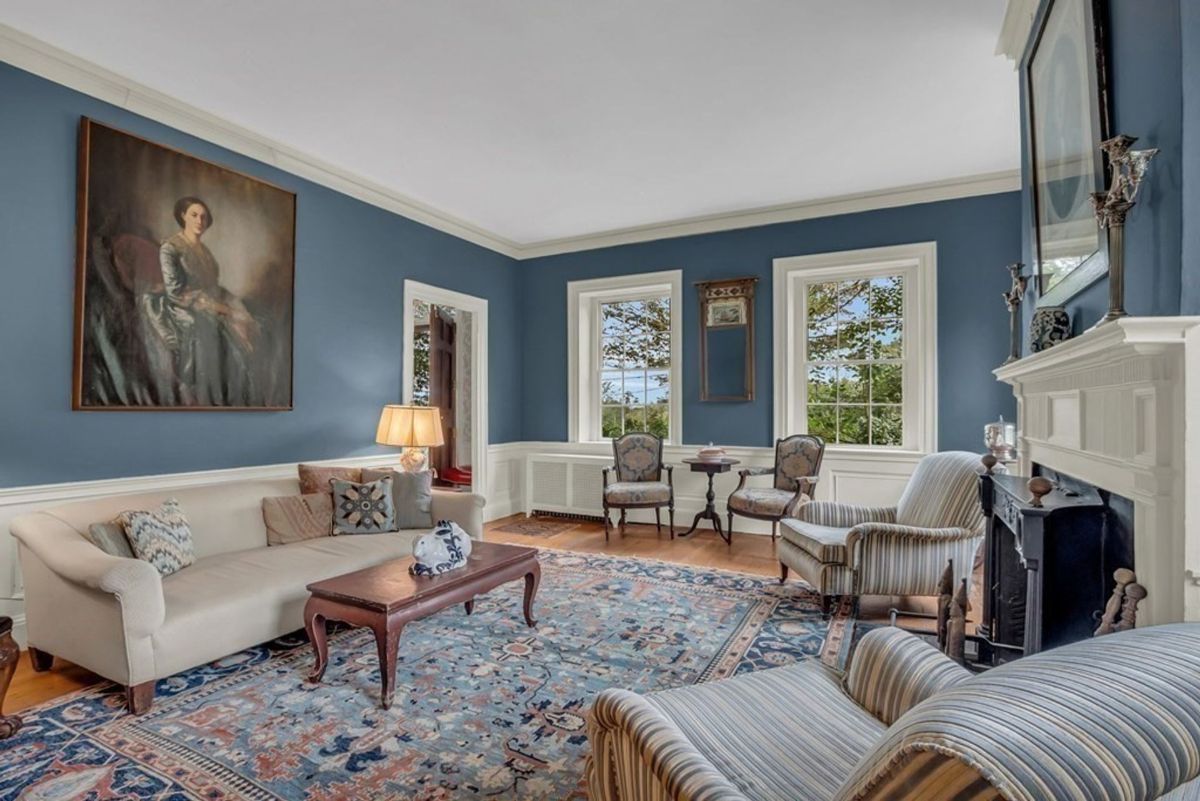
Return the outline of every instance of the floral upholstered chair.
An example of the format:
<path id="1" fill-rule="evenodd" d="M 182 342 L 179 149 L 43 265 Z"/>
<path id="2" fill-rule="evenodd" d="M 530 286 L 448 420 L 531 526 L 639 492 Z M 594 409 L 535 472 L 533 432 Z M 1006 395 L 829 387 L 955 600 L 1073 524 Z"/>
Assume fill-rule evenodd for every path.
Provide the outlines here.
<path id="1" fill-rule="evenodd" d="M 823 439 L 814 435 L 794 435 L 776 441 L 774 467 L 744 469 L 738 472 L 741 478 L 737 488 L 729 497 L 727 503 L 729 530 L 732 535 L 734 515 L 772 521 L 772 539 L 776 538 L 778 522 L 785 517 L 793 517 L 797 507 L 811 499 L 816 485 L 825 447 Z M 770 475 L 775 478 L 770 488 L 752 488 L 746 486 L 748 477 Z"/>
<path id="2" fill-rule="evenodd" d="M 670 536 L 674 540 L 674 504 L 672 466 L 662 463 L 662 440 L 651 433 L 629 433 L 613 440 L 614 466 L 603 468 L 603 504 L 606 542 L 609 537 L 610 526 L 609 513 L 610 508 L 620 509 L 620 525 L 623 531 L 626 521 L 626 510 L 633 508 L 655 508 L 656 529 L 661 533 L 661 507 L 668 507 Z M 615 471 L 616 481 L 609 483 L 609 471 Z M 662 472 L 666 471 L 666 482 L 662 482 Z"/>

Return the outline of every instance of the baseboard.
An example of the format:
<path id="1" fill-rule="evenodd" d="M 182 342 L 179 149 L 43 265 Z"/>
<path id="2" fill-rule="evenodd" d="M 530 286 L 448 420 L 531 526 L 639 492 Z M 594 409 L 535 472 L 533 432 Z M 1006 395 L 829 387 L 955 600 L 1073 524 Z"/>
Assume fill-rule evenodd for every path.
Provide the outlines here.
<path id="1" fill-rule="evenodd" d="M 24 614 L 20 614 L 12 617 L 13 624 L 12 635 L 14 639 L 22 650 L 27 649 L 26 622 L 26 618 Z"/>

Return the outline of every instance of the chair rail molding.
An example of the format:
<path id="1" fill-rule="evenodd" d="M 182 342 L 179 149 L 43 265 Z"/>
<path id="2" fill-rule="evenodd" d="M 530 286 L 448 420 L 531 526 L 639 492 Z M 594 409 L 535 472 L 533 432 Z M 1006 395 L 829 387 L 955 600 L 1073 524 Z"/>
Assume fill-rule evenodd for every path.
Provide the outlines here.
<path id="1" fill-rule="evenodd" d="M 1149 592 L 1138 624 L 1151 625 L 1183 620 L 1200 620 L 1200 416 L 1200 317 L 1171 317 L 1127 317 L 1086 332 L 1073 339 L 994 370 L 995 377 L 1012 386 L 1018 407 L 1020 473 L 1028 475 L 1036 462 L 1129 498 L 1134 505 L 1135 571 Z"/>

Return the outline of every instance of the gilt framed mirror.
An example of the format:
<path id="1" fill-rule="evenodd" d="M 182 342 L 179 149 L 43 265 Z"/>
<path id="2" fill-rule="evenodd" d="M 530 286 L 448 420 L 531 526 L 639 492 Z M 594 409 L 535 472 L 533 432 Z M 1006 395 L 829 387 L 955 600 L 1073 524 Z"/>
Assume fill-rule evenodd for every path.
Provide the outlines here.
<path id="1" fill-rule="evenodd" d="M 697 282 L 700 306 L 701 402 L 733 402 L 753 400 L 755 388 L 754 304 L 756 276 L 715 281 Z"/>

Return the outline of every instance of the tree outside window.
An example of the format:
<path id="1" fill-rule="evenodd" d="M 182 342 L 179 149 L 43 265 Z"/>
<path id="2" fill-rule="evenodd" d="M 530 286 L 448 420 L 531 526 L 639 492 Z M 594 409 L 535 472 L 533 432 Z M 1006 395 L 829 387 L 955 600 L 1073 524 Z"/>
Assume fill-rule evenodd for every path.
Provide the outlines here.
<path id="1" fill-rule="evenodd" d="M 665 439 L 669 437 L 670 356 L 670 297 L 663 296 L 632 300 L 600 303 L 601 431 L 603 437 L 610 438 L 637 431 L 647 431 Z"/>
<path id="2" fill-rule="evenodd" d="M 807 288 L 806 359 L 808 432 L 823 437 L 827 443 L 897 447 L 903 443 L 904 304 L 903 277 L 896 275 L 808 284 Z"/>

